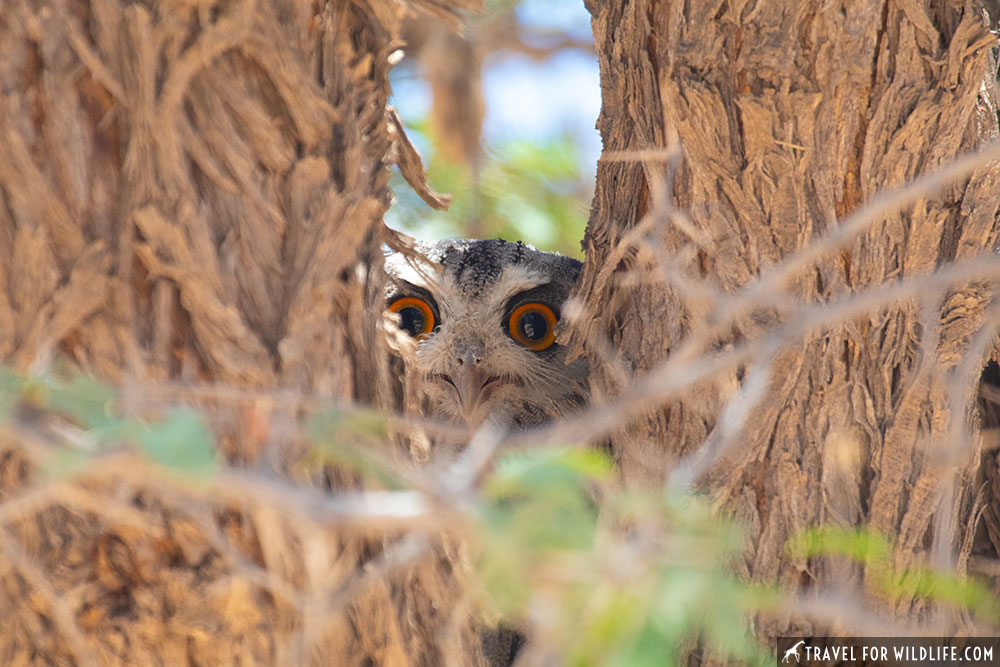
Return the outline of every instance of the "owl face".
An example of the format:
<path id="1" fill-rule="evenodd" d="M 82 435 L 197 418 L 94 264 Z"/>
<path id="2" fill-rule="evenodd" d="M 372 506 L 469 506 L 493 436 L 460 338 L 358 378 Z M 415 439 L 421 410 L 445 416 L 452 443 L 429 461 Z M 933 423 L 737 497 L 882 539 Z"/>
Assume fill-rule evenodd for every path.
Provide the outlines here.
<path id="1" fill-rule="evenodd" d="M 526 245 L 495 240 L 459 240 L 419 244 L 417 248 L 427 261 L 392 253 L 385 258 L 389 282 L 386 294 L 386 309 L 394 315 L 401 333 L 415 342 L 412 361 L 421 380 L 427 413 L 476 428 L 486 421 L 505 428 L 520 429 L 540 424 L 582 405 L 586 396 L 587 364 L 581 359 L 566 365 L 566 350 L 554 340 L 564 304 L 578 276 L 581 264 L 571 258 L 538 251 Z"/>

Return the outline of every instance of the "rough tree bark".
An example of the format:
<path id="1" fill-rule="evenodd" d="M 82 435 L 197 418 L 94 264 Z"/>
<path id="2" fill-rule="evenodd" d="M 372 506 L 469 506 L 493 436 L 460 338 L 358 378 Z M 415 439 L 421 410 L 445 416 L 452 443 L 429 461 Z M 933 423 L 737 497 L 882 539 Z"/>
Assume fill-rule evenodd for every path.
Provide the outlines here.
<path id="1" fill-rule="evenodd" d="M 601 70 L 603 108 L 598 122 L 606 152 L 598 167 L 597 188 L 584 245 L 588 259 L 578 294 L 590 305 L 576 341 L 601 369 L 595 345 L 609 339 L 626 364 L 624 375 L 599 370 L 593 379 L 598 394 L 617 396 L 629 371 L 641 377 L 718 322 L 726 299 L 833 229 L 884 190 L 900 186 L 998 138 L 994 90 L 996 41 L 981 3 L 920 0 L 697 2 L 589 0 Z M 949 391 L 959 389 L 964 406 L 971 402 L 986 353 L 974 337 L 995 294 L 995 282 L 983 281 L 900 302 L 800 336 L 773 356 L 766 389 L 728 452 L 699 481 L 719 502 L 745 520 L 751 542 L 740 570 L 758 580 L 819 589 L 841 583 L 845 573 L 825 563 L 791 559 L 784 549 L 789 535 L 816 524 L 866 525 L 895 538 L 894 566 L 928 562 L 929 546 L 964 572 L 977 522 L 977 441 L 950 451 L 949 425 L 969 416 L 949 402 Z M 1000 230 L 1000 169 L 993 162 L 873 223 L 845 245 L 824 253 L 784 282 L 781 294 L 800 304 L 823 304 L 900 279 L 912 279 L 994 249 Z M 664 480 L 673 462 L 714 436 L 722 405 L 765 364 L 760 357 L 746 367 L 735 366 L 654 409 L 645 410 L 612 436 L 612 447 L 626 477 L 646 483 Z M 755 307 L 696 345 L 706 354 L 761 339 L 798 316 L 777 307 Z M 780 619 L 758 629 L 765 634 L 830 631 L 800 619 Z M 906 595 L 885 604 L 888 611 L 915 621 L 928 604 Z M 684 149 L 681 168 L 651 152 L 676 142 Z M 635 151 L 624 162 L 607 151 Z M 996 542 L 979 547 L 995 557 Z M 871 573 L 852 572 L 855 583 Z"/>
<path id="2" fill-rule="evenodd" d="M 388 70 L 403 8 L 392 0 L 156 2 L 113 0 L 5 0 L 0 21 L 0 359 L 20 370 L 44 370 L 59 355 L 102 378 L 139 388 L 176 380 L 266 391 L 233 407 L 213 393 L 217 430 L 230 461 L 289 473 L 278 427 L 297 407 L 272 404 L 266 390 L 291 388 L 342 400 L 391 404 L 385 359 L 371 350 L 372 313 L 378 268 L 388 169 L 395 160 L 425 197 L 436 201 L 386 104 Z M 826 232 L 883 190 L 928 172 L 997 136 L 990 33 L 977 3 L 938 0 L 826 3 L 762 0 L 755 2 L 591 1 L 605 104 L 599 124 L 608 150 L 658 149 L 678 138 L 686 158 L 679 172 L 659 160 L 602 161 L 586 243 L 587 263 L 580 294 L 596 314 L 578 332 L 581 352 L 593 356 L 597 394 L 614 397 L 628 379 L 595 351 L 609 337 L 629 370 L 640 377 L 705 329 L 711 307 L 676 285 L 617 279 L 622 273 L 655 268 L 658 249 L 684 274 L 731 294 Z M 69 497 L 41 487 L 17 442 L 0 452 L 0 498 L 10 501 L 0 527 L 0 661 L 121 664 L 441 664 L 444 655 L 480 658 L 472 625 L 452 614 L 456 557 L 445 550 L 396 578 L 362 575 L 345 608 L 310 615 L 273 591 L 335 590 L 381 552 L 379 540 L 346 540 L 335 530 L 289 523 L 263 504 L 204 513 L 163 490 L 133 486 L 112 470 Z M 977 378 L 962 362 L 994 293 L 985 281 L 952 290 L 926 307 L 912 300 L 807 335 L 775 355 L 765 393 L 734 448 L 701 479 L 723 504 L 746 519 L 752 543 L 742 570 L 756 579 L 822 587 L 845 572 L 784 557 L 785 538 L 816 522 L 865 523 L 896 536 L 896 566 L 925 560 L 928 542 L 966 562 L 976 521 L 974 450 L 943 465 L 928 453 L 961 415 L 946 400 L 951 381 L 970 398 Z M 841 251 L 826 253 L 784 286 L 800 302 L 823 303 L 899 278 L 911 278 L 993 247 L 999 234 L 996 166 L 984 166 L 967 178 L 879 220 Z M 722 404 L 762 367 L 758 359 L 640 416 L 611 437 L 626 478 L 662 481 L 672 458 L 691 452 L 712 436 Z M 763 338 L 788 316 L 772 306 L 745 313 L 703 345 L 712 350 Z M 660 215 L 663 183 L 685 221 Z M 924 603 L 907 597 L 892 604 L 899 615 L 921 610 Z M 442 15 L 459 2 L 415 2 Z M 770 630 L 804 630 L 779 620 Z M 318 483 L 350 483 L 332 475 Z"/>
<path id="3" fill-rule="evenodd" d="M 233 404 L 208 391 L 220 440 L 229 459 L 252 469 L 290 474 L 280 424 L 295 415 L 296 406 L 276 404 L 267 393 L 280 387 L 340 401 L 386 403 L 385 361 L 372 346 L 374 300 L 381 263 L 382 216 L 389 203 L 388 172 L 395 161 L 428 200 L 435 197 L 420 181 L 419 161 L 387 106 L 389 71 L 406 6 L 419 6 L 447 21 L 479 2 L 377 0 L 190 2 L 135 2 L 119 0 L 3 0 L 0 13 L 0 359 L 20 371 L 43 371 L 59 356 L 97 377 L 126 386 L 126 402 L 142 411 L 152 387 L 175 381 L 189 386 L 216 384 L 262 392 Z M 387 581 L 369 576 L 344 608 L 304 611 L 260 584 L 261 577 L 281 582 L 292 598 L 310 591 L 335 591 L 381 552 L 379 539 L 343 539 L 336 530 L 297 527 L 263 505 L 202 512 L 176 497 L 129 485 L 128 476 L 94 480 L 91 489 L 104 502 L 142 520 L 120 523 L 101 513 L 102 502 L 84 508 L 36 489 L 39 481 L 18 445 L 0 449 L 0 497 L 25 510 L 6 514 L 0 529 L 0 663 L 126 664 L 440 664 L 441 651 L 477 655 L 471 628 L 440 612 L 434 586 L 448 589 L 446 557 Z M 347 482 L 332 476 L 312 483 L 335 485 Z"/>

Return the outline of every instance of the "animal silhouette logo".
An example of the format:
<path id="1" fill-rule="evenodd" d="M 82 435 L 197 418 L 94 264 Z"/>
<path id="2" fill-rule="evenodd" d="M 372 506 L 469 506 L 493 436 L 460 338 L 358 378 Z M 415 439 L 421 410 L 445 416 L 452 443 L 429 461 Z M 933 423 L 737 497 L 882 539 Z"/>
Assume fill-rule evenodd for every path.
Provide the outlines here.
<path id="1" fill-rule="evenodd" d="M 800 663 L 799 647 L 804 644 L 804 640 L 801 640 L 784 652 L 784 656 L 782 662 L 789 662 L 789 658 L 793 656 L 796 658 L 796 662 Z"/>

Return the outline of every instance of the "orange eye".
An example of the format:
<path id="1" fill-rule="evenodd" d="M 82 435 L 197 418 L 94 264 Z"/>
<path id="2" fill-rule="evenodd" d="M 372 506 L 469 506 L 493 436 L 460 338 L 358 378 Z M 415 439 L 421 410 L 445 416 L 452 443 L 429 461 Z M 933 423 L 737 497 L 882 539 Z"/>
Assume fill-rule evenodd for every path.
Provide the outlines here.
<path id="1" fill-rule="evenodd" d="M 406 331 L 413 337 L 421 340 L 427 337 L 434 328 L 436 324 L 433 312 L 429 304 L 422 299 L 415 297 L 402 297 L 392 302 L 389 307 L 390 312 L 400 315 L 400 329 Z"/>
<path id="2" fill-rule="evenodd" d="M 554 343 L 554 332 L 557 318 L 552 309 L 542 303 L 529 303 L 517 307 L 511 314 L 508 321 L 508 330 L 511 337 L 520 344 L 534 351 L 541 351 L 546 349 Z"/>

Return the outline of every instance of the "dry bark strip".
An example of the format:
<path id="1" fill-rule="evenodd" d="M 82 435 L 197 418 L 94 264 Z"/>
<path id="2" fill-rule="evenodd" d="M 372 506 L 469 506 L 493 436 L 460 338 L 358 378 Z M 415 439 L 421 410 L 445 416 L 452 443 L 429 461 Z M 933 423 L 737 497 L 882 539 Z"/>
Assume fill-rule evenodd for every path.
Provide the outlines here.
<path id="1" fill-rule="evenodd" d="M 998 138 L 992 35 L 979 2 L 862 0 L 840 3 L 776 0 L 682 2 L 590 0 L 601 71 L 603 106 L 598 124 L 606 149 L 617 155 L 599 162 L 596 193 L 584 243 L 587 261 L 579 294 L 590 306 L 577 340 L 586 354 L 585 341 L 609 339 L 638 376 L 665 359 L 720 314 L 681 281 L 622 280 L 624 274 L 650 277 L 663 267 L 725 296 L 761 276 L 886 189 L 896 187 Z M 786 557 L 785 542 L 796 531 L 819 523 L 866 524 L 895 538 L 896 567 L 926 562 L 927 545 L 936 540 L 967 555 L 976 526 L 976 451 L 959 456 L 953 478 L 935 462 L 934 450 L 948 447 L 949 421 L 970 416 L 951 413 L 949 373 L 959 367 L 995 293 L 995 285 L 974 284 L 853 319 L 782 350 L 772 361 L 771 381 L 729 457 L 702 480 L 723 504 L 744 518 L 751 534 L 743 571 L 760 580 L 821 588 L 845 573 L 822 562 L 796 562 Z M 878 220 L 841 251 L 828 253 L 785 285 L 785 295 L 799 303 L 821 303 L 891 281 L 915 277 L 995 248 L 1000 232 L 1000 168 L 991 163 L 934 195 Z M 752 369 L 736 369 L 723 381 L 704 384 L 621 429 L 611 444 L 627 478 L 647 483 L 663 480 L 672 461 L 695 450 L 712 432 L 722 406 Z M 725 337 L 702 341 L 707 350 L 763 335 L 782 321 L 774 309 L 752 309 L 734 320 Z M 621 161 L 619 152 L 659 150 L 677 140 L 683 149 L 683 166 L 654 159 Z M 927 603 L 904 596 L 891 607 L 913 621 Z M 759 629 L 766 634 L 816 630 L 787 619 Z M 615 375 L 597 373 L 596 391 L 614 395 L 623 389 Z M 960 378 L 957 386 L 970 401 L 979 373 Z M 646 215 L 659 218 L 633 238 Z M 675 210 L 686 212 L 686 225 L 671 222 Z"/>

